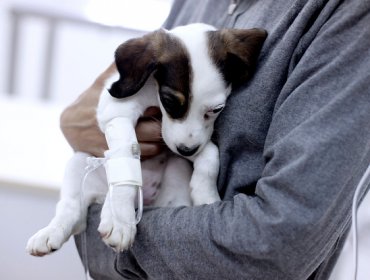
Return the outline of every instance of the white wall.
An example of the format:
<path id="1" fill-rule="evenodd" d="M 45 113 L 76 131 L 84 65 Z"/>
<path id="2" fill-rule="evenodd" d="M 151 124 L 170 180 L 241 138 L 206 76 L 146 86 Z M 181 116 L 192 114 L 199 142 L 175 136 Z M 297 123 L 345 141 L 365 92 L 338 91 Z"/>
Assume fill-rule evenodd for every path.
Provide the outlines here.
<path id="1" fill-rule="evenodd" d="M 88 87 L 98 74 L 108 66 L 113 60 L 115 50 L 118 45 L 130 38 L 138 36 L 160 27 L 167 15 L 171 4 L 171 0 L 68 0 L 64 1 L 48 0 L 1 0 L 0 8 L 0 95 L 8 91 L 9 58 L 13 47 L 10 41 L 12 31 L 11 10 L 18 9 L 41 12 L 47 15 L 62 15 L 65 19 L 70 18 L 78 19 L 80 22 L 68 20 L 57 21 L 55 45 L 55 51 L 51 61 L 54 66 L 51 72 L 45 73 L 45 58 L 48 29 L 51 25 L 46 16 L 24 16 L 20 22 L 20 31 L 18 35 L 20 48 L 16 55 L 18 59 L 17 64 L 15 94 L 28 99 L 39 98 L 46 74 L 51 74 L 50 82 L 51 86 L 49 93 L 51 97 L 51 102 L 67 105 L 75 99 L 78 94 Z"/>

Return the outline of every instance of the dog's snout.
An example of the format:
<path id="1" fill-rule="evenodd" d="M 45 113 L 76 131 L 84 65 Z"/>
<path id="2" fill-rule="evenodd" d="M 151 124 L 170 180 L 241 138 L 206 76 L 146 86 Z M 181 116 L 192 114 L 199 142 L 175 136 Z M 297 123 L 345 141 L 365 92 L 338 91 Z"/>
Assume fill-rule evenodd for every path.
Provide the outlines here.
<path id="1" fill-rule="evenodd" d="M 196 153 L 200 146 L 198 145 L 199 146 L 188 147 L 182 144 L 180 144 L 180 145 L 176 147 L 178 152 L 183 156 L 191 156 L 195 154 Z"/>

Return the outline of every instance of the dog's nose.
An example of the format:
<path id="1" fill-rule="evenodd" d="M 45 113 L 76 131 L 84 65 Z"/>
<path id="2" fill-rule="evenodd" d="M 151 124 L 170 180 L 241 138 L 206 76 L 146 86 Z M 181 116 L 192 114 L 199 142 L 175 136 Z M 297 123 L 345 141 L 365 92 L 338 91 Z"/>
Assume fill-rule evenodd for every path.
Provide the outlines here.
<path id="1" fill-rule="evenodd" d="M 180 144 L 180 145 L 176 147 L 178 152 L 183 156 L 190 156 L 194 155 L 199 148 L 201 146 L 197 145 L 199 146 L 188 147 L 182 144 Z"/>

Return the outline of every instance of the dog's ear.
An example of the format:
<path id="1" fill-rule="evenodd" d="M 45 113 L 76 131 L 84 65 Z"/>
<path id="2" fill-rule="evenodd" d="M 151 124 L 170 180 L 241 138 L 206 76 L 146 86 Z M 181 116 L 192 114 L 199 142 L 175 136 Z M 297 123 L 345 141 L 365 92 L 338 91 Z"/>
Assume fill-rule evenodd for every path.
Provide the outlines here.
<path id="1" fill-rule="evenodd" d="M 237 86 L 248 79 L 254 70 L 257 59 L 264 42 L 267 36 L 267 31 L 263 29 L 258 29 L 224 29 L 209 32 L 209 42 L 211 55 L 215 63 L 220 69 L 227 83 Z"/>
<path id="2" fill-rule="evenodd" d="M 122 98 L 133 95 L 141 89 L 151 74 L 156 70 L 158 62 L 157 52 L 160 47 L 160 42 L 164 32 L 162 29 L 148 34 L 142 37 L 129 40 L 119 46 L 115 53 L 115 61 L 120 77 L 118 81 L 114 82 L 109 90 L 108 90 L 113 97 Z"/>

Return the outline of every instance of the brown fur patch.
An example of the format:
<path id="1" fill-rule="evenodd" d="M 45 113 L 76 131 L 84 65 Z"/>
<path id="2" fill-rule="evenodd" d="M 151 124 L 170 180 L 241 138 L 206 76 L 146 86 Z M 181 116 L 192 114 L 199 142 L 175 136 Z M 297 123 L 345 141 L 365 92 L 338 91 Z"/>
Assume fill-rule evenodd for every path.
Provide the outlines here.
<path id="1" fill-rule="evenodd" d="M 250 76 L 253 71 L 259 54 L 263 44 L 267 36 L 267 32 L 262 29 L 220 29 L 222 30 L 208 32 L 208 39 L 210 54 L 215 64 L 220 70 L 224 77 L 227 83 L 236 86 L 246 81 Z"/>
<path id="2" fill-rule="evenodd" d="M 192 78 L 190 63 L 190 58 L 185 48 L 178 39 L 163 30 L 158 30 L 140 38 L 129 40 L 118 47 L 115 57 L 117 68 L 120 74 L 120 79 L 114 83 L 109 91 L 111 95 L 118 98 L 122 98 L 130 96 L 139 91 L 152 73 L 154 73 L 154 78 L 158 81 L 160 99 L 166 111 L 172 118 L 177 119 L 185 117 L 189 105 L 190 93 L 190 85 Z"/>
<path id="3" fill-rule="evenodd" d="M 192 72 L 190 64 L 190 58 L 185 47 L 183 45 L 177 38 L 167 33 L 166 35 L 162 40 L 162 46 L 160 46 L 160 54 L 158 57 L 159 64 L 154 76 L 158 83 L 159 87 L 159 93 L 162 104 L 171 118 L 176 119 L 180 119 L 185 117 L 190 103 L 190 91 L 192 79 Z"/>
<path id="4" fill-rule="evenodd" d="M 142 87 L 152 72 L 156 69 L 157 65 L 155 42 L 159 36 L 160 33 L 165 31 L 156 31 L 142 37 L 129 40 L 119 46 L 115 53 L 115 61 L 120 77 L 117 82 L 113 83 L 109 91 L 111 95 L 118 98 L 122 98 L 130 96 L 138 92 Z"/>

